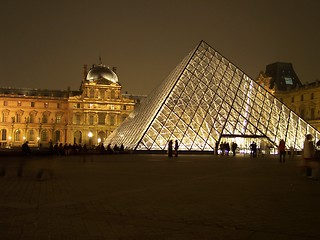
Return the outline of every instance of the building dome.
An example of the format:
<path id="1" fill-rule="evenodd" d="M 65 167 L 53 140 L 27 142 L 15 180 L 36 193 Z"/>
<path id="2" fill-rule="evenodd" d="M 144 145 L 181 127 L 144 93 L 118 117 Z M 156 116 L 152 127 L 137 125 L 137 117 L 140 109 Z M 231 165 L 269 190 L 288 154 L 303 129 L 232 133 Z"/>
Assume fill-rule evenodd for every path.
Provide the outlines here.
<path id="1" fill-rule="evenodd" d="M 104 65 L 100 64 L 98 65 L 93 65 L 92 67 L 87 74 L 86 80 L 92 82 L 103 84 L 118 83 L 118 78 L 114 71 L 113 71 Z"/>

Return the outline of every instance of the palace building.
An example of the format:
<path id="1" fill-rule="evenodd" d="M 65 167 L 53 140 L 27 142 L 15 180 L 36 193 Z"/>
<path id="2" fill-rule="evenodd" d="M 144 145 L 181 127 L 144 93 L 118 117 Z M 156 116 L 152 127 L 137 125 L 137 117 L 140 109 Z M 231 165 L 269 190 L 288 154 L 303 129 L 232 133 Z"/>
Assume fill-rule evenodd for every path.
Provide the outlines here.
<path id="1" fill-rule="evenodd" d="M 20 146 L 27 140 L 30 146 L 48 146 L 49 142 L 56 143 L 79 144 L 96 145 L 105 140 L 124 120 L 134 109 L 136 101 L 123 96 L 121 92 L 122 87 L 118 80 L 116 72 L 116 68 L 111 69 L 102 64 L 100 58 L 100 63 L 91 67 L 89 72 L 84 64 L 84 77 L 81 83 L 80 90 L 76 91 L 69 90 L 53 90 L 18 88 L 0 88 L 0 139 L 1 147 Z"/>
<path id="2" fill-rule="evenodd" d="M 299 116 L 304 119 L 310 124 L 318 130 L 320 130 L 320 81 L 315 81 L 310 83 L 302 84 L 299 79 L 293 68 L 291 63 L 276 62 L 272 64 L 267 65 L 265 72 L 261 72 L 257 80 L 256 81 L 260 84 L 264 85 L 264 87 Z"/>

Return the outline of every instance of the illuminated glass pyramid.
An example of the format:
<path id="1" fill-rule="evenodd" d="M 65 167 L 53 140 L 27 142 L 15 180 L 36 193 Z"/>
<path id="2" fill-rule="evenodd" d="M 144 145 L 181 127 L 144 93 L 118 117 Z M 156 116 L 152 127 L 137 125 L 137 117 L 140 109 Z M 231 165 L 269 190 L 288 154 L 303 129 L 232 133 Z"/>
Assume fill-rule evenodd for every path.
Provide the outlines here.
<path id="1" fill-rule="evenodd" d="M 123 123 L 120 127 L 113 132 L 106 140 L 106 144 L 119 145 L 123 144 L 127 149 L 138 150 L 165 150 L 169 140 L 179 140 L 179 149 L 194 151 L 213 151 L 217 142 L 226 141 L 234 141 L 243 146 L 248 147 L 248 141 L 257 140 L 270 146 L 277 146 L 281 138 L 285 140 L 287 147 L 293 147 L 299 150 L 303 148 L 303 142 L 306 134 L 311 133 L 318 140 L 320 135 L 316 130 L 267 91 L 206 43 L 202 41 L 174 70 L 141 104 Z"/>

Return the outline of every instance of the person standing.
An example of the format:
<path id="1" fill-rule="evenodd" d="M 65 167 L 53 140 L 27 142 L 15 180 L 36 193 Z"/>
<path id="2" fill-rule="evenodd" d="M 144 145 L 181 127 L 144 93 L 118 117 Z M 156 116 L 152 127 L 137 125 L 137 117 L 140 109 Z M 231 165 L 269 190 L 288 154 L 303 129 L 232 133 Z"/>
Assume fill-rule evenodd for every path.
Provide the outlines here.
<path id="1" fill-rule="evenodd" d="M 236 156 L 237 143 L 236 142 L 232 142 L 231 149 L 232 147 L 233 156 Z"/>
<path id="2" fill-rule="evenodd" d="M 314 159 L 315 152 L 315 148 L 313 142 L 313 137 L 311 134 L 307 134 L 305 138 L 303 152 L 303 158 L 302 169 L 302 173 L 308 177 L 312 177 L 312 168 L 311 168 L 313 157 Z"/>
<path id="3" fill-rule="evenodd" d="M 285 157 L 286 153 L 285 148 L 285 142 L 282 138 L 279 143 L 278 149 L 280 157 L 279 162 L 280 160 L 280 164 L 281 162 L 285 163 Z"/>
<path id="4" fill-rule="evenodd" d="M 178 142 L 176 139 L 175 142 L 174 151 L 175 157 L 178 157 L 178 149 L 179 147 Z"/>
<path id="5" fill-rule="evenodd" d="M 173 153 L 173 142 L 171 139 L 168 144 L 168 157 L 172 157 Z"/>

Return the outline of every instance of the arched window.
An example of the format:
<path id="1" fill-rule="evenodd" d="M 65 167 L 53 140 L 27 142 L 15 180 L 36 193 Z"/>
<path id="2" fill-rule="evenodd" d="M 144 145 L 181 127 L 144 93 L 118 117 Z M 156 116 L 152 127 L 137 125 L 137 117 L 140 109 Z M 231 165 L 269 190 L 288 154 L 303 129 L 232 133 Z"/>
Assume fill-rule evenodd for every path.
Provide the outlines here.
<path id="1" fill-rule="evenodd" d="M 74 143 L 80 144 L 81 142 L 82 144 L 82 132 L 80 131 L 75 131 L 74 134 Z"/>
<path id="2" fill-rule="evenodd" d="M 41 133 L 41 140 L 42 142 L 46 142 L 48 137 L 48 135 L 47 130 L 43 130 Z"/>
<path id="3" fill-rule="evenodd" d="M 14 136 L 14 141 L 18 142 L 21 141 L 21 131 L 20 130 L 16 130 Z"/>
<path id="4" fill-rule="evenodd" d="M 99 138 L 101 143 L 102 142 L 103 143 L 105 139 L 106 135 L 107 134 L 103 131 L 100 131 L 98 134 L 98 140 Z"/>
<path id="5" fill-rule="evenodd" d="M 32 130 L 29 130 L 27 140 L 30 141 L 34 141 L 34 130 L 30 129 Z"/>

